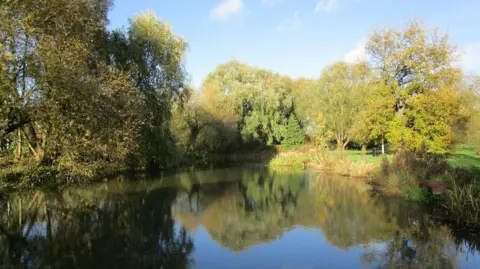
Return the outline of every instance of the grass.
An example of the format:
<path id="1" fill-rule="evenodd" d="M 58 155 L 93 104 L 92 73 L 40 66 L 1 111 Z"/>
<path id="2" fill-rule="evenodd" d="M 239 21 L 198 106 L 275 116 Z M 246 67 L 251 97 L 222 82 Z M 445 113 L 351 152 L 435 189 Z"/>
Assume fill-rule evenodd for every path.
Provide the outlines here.
<path id="1" fill-rule="evenodd" d="M 374 156 L 368 151 L 365 155 L 359 150 L 331 151 L 323 151 L 311 146 L 306 145 L 286 150 L 279 148 L 278 151 L 279 153 L 270 161 L 269 165 L 275 167 L 284 166 L 300 168 L 304 168 L 304 163 L 307 163 L 310 168 L 318 170 L 327 170 L 337 174 L 349 176 L 363 177 L 367 177 L 375 170 L 379 168 L 382 161 L 382 156 Z"/>
<path id="2" fill-rule="evenodd" d="M 461 186 L 454 182 L 451 189 L 446 191 L 443 205 L 447 211 L 447 214 L 449 214 L 450 219 L 454 220 L 457 224 L 476 229 L 480 228 L 480 189 L 478 184 L 469 184 Z"/>
<path id="3" fill-rule="evenodd" d="M 340 154 L 345 158 L 350 160 L 354 162 L 365 162 L 370 163 L 376 165 L 380 165 L 382 161 L 382 155 L 374 156 L 373 157 L 372 151 L 367 151 L 364 155 L 361 150 L 346 150 L 342 152 L 334 151 L 330 151 L 329 154 L 333 155 Z M 388 154 L 384 155 L 391 160 L 391 159 L 394 155 Z"/>
<path id="4" fill-rule="evenodd" d="M 334 151 L 320 151 L 311 147 L 305 146 L 287 150 L 279 150 L 279 154 L 272 159 L 270 166 L 287 167 L 298 167 L 303 168 L 303 161 L 311 163 L 309 167 L 332 171 L 333 173 L 350 176 L 364 176 L 374 172 L 375 176 L 370 178 L 370 183 L 379 191 L 389 195 L 402 197 L 407 200 L 436 205 L 443 209 L 444 217 L 466 229 L 478 230 L 480 226 L 480 156 L 476 152 L 479 148 L 472 145 L 459 145 L 447 155 L 446 159 L 441 156 L 417 156 L 407 152 L 399 152 L 395 155 L 387 155 L 385 159 L 381 156 L 374 156 L 370 153 L 364 154 L 358 150 L 347 150 L 342 152 Z M 446 190 L 439 195 L 433 194 L 425 184 L 432 181 L 446 182 Z M 476 176 L 476 182 L 472 181 Z"/>
<path id="5" fill-rule="evenodd" d="M 455 168 L 459 168 L 467 171 L 473 174 L 477 178 L 476 182 L 480 184 L 480 155 L 476 155 L 476 151 L 480 146 L 468 145 L 459 145 L 450 153 L 448 154 L 448 158 L 447 160 L 449 165 Z"/>

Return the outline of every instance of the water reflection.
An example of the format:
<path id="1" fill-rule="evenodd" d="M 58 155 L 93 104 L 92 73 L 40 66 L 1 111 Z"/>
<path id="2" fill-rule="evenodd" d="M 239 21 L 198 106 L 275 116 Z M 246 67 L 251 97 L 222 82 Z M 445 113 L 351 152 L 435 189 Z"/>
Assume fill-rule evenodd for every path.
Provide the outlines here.
<path id="1" fill-rule="evenodd" d="M 84 190 L 67 191 L 60 193 L 45 193 L 41 192 L 23 193 L 10 200 L 2 209 L 4 213 L 1 217 L 0 256 L 2 268 L 11 268 L 22 265 L 28 268 L 188 268 L 193 264 L 190 255 L 193 250 L 193 242 L 184 229 L 175 230 L 170 207 L 176 196 L 175 189 L 156 189 L 151 191 L 139 192 L 109 193 Z"/>
<path id="2" fill-rule="evenodd" d="M 359 267 L 368 268 L 476 268 L 480 265 L 476 259 L 466 260 L 465 242 L 453 236 L 450 228 L 440 225 L 425 207 L 379 197 L 373 198 L 368 187 L 360 181 L 302 172 L 274 171 L 259 168 L 241 169 L 237 168 L 184 173 L 154 181 L 126 182 L 112 182 L 86 188 L 74 188 L 53 192 L 34 191 L 16 194 L 1 205 L 0 224 L 0 268 L 240 268 L 244 267 L 261 268 L 305 268 L 321 268 L 325 265 L 329 268 Z M 207 248 L 212 244 L 220 245 L 220 249 Z M 205 263 L 206 256 L 217 263 Z M 208 234 L 207 240 L 199 236 L 203 233 Z M 229 252 L 238 253 L 232 257 Z"/>

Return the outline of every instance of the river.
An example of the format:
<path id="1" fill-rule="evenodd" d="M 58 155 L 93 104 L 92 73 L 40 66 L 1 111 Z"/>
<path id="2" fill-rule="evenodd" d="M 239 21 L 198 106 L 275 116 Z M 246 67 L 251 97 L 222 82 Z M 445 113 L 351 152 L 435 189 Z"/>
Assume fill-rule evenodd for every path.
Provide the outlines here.
<path id="1" fill-rule="evenodd" d="M 261 167 L 252 166 L 184 172 L 151 180 L 134 181 L 118 179 L 82 187 L 71 187 L 58 190 L 31 190 L 13 194 L 0 204 L 0 268 L 78 268 L 82 269 L 111 268 L 170 268 L 174 269 L 195 268 L 299 269 L 328 268 L 480 268 L 479 251 L 475 244 L 448 227 L 438 222 L 427 207 L 395 199 L 372 196 L 369 187 L 360 180 L 344 178 L 308 171 L 271 170 Z"/>

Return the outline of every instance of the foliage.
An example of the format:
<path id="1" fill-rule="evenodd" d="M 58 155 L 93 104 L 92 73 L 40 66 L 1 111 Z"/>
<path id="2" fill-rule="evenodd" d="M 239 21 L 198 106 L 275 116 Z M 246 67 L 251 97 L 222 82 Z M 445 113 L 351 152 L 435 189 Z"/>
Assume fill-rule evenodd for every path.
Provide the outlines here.
<path id="1" fill-rule="evenodd" d="M 442 159 L 456 143 L 465 142 L 473 143 L 478 140 L 479 94 L 479 77 L 464 77 L 455 66 L 457 51 L 446 35 L 441 35 L 437 29 L 429 30 L 419 21 L 411 21 L 402 29 L 379 29 L 370 34 L 366 47 L 368 61 L 351 64 L 339 62 L 328 65 L 317 79 L 293 79 L 272 71 L 243 64 L 235 60 L 220 65 L 207 76 L 200 91 L 188 86 L 188 75 L 184 65 L 188 45 L 184 39 L 174 34 L 171 25 L 160 20 L 150 11 L 130 19 L 126 29 L 108 29 L 108 12 L 113 3 L 109 0 L 17 0 L 7 0 L 0 11 L 0 164 L 9 184 L 12 178 L 25 179 L 24 173 L 30 173 L 41 181 L 48 180 L 37 171 L 51 171 L 55 180 L 62 181 L 54 175 L 64 174 L 67 179 L 93 177 L 125 169 L 158 171 L 188 164 L 193 160 L 205 163 L 245 151 L 260 152 L 268 147 L 292 148 L 310 141 L 318 148 L 302 155 L 317 165 L 350 175 L 364 175 L 377 166 L 380 159 L 375 160 L 334 157 L 327 150 L 335 143 L 340 150 L 350 146 L 364 149 L 387 143 L 391 149 L 402 149 L 415 155 L 413 165 L 407 168 L 418 181 L 425 181 L 431 172 L 436 176 L 445 169 Z M 279 155 L 272 163 L 300 163 L 295 157 Z M 390 176 L 392 182 L 400 182 L 401 175 L 397 171 Z M 34 169 L 23 169 L 25 163 Z"/>
<path id="2" fill-rule="evenodd" d="M 32 1 L 7 1 L 0 12 L 0 38 L 1 42 L 0 73 L 0 138 L 1 154 L 15 163 L 27 159 L 33 159 L 36 165 L 50 166 L 58 172 L 70 171 L 91 176 L 103 166 L 115 164 L 120 168 L 127 162 L 136 167 L 163 168 L 172 165 L 175 160 L 174 138 L 170 131 L 171 105 L 183 88 L 187 77 L 182 63 L 186 46 L 185 42 L 171 32 L 171 27 L 156 19 L 153 13 L 144 13 L 132 19 L 127 33 L 116 30 L 106 31 L 106 14 L 111 4 L 110 0 L 85 0 L 75 1 L 53 0 L 36 0 Z"/>
<path id="3" fill-rule="evenodd" d="M 146 12 L 130 20 L 130 26 L 127 33 L 119 31 L 113 31 L 110 35 L 109 59 L 113 59 L 111 64 L 123 70 L 128 71 L 137 89 L 144 97 L 145 102 L 140 111 L 141 119 L 140 156 L 137 156 L 148 169 L 168 168 L 175 164 L 175 141 L 170 129 L 171 110 L 173 101 L 181 92 L 185 88 L 186 76 L 183 66 L 183 62 L 187 44 L 183 39 L 173 34 L 170 26 L 157 19 L 152 12 Z"/>
<path id="4" fill-rule="evenodd" d="M 366 63 L 360 63 L 352 65 L 340 62 L 327 67 L 322 73 L 319 83 L 321 89 L 325 91 L 324 99 L 322 103 L 321 112 L 325 120 L 326 128 L 328 128 L 336 141 L 338 149 L 344 149 L 351 140 L 353 136 L 354 124 L 361 119 L 362 112 L 365 101 L 368 95 L 369 84 L 371 79 L 370 70 Z"/>
<path id="5" fill-rule="evenodd" d="M 120 71 L 110 67 L 96 58 L 95 43 L 106 21 L 105 14 L 108 2 L 80 1 L 23 1 L 19 3 L 8 1 L 1 13 L 2 29 L 1 34 L 2 46 L 2 69 L 1 119 L 0 132 L 2 140 L 7 142 L 16 159 L 22 158 L 24 150 L 30 152 L 38 163 L 50 163 L 55 162 L 61 165 L 71 162 L 86 162 L 101 158 L 106 158 L 121 161 L 132 147 L 135 138 L 137 115 L 133 113 L 139 105 L 137 95 L 127 75 Z M 16 149 L 11 148 L 15 143 Z M 54 25 L 58 26 L 52 31 Z"/>
<path id="6" fill-rule="evenodd" d="M 410 152 L 404 149 L 400 149 L 396 154 L 391 163 L 385 157 L 382 163 L 381 173 L 377 174 L 374 180 L 380 190 L 388 194 L 401 196 L 406 199 L 426 203 L 432 201 L 433 197 L 426 188 L 425 184 L 427 180 L 437 180 L 442 177 L 450 181 L 452 177 L 448 176 L 450 172 L 447 162 L 443 156 L 424 153 L 423 154 Z"/>
<path id="7" fill-rule="evenodd" d="M 294 114 L 294 108 L 289 79 L 272 72 L 263 69 L 251 67 L 236 61 L 232 61 L 218 66 L 215 71 L 208 75 L 202 86 L 203 92 L 208 100 L 214 104 L 218 109 L 227 111 L 234 114 L 237 118 L 237 127 L 242 136 L 245 141 L 259 141 L 268 145 L 279 144 L 282 140 L 282 135 L 290 117 Z"/>
<path id="8" fill-rule="evenodd" d="M 459 101 L 454 89 L 461 77 L 460 70 L 453 67 L 456 55 L 456 48 L 449 43 L 448 35 L 439 35 L 437 29 L 428 32 L 421 21 L 412 21 L 403 30 L 391 29 L 377 30 L 371 35 L 366 47 L 368 53 L 372 60 L 372 66 L 380 74 L 379 78 L 388 90 L 387 100 L 392 100 L 391 112 L 395 117 L 389 116 L 387 139 L 394 144 L 398 146 L 402 145 L 413 151 L 418 151 L 425 147 L 428 152 L 444 154 L 454 143 L 454 129 L 466 124 L 468 118 L 468 114 Z"/>
<path id="9" fill-rule="evenodd" d="M 460 101 L 468 110 L 470 114 L 470 119 L 467 124 L 462 133 L 464 136 L 457 137 L 457 142 L 459 142 L 476 145 L 480 145 L 480 77 L 476 76 L 465 76 L 459 86 L 459 97 Z"/>
<path id="10" fill-rule="evenodd" d="M 299 119 L 302 123 L 307 129 L 305 130 L 309 133 L 312 132 L 311 128 L 315 127 L 315 120 L 318 115 L 318 110 L 322 105 L 322 101 L 324 97 L 325 91 L 318 85 L 318 81 L 316 80 L 304 78 L 300 78 L 292 81 L 292 94 L 295 106 L 295 111 Z"/>
<path id="11" fill-rule="evenodd" d="M 283 134 L 283 139 L 281 142 L 282 145 L 287 148 L 291 148 L 293 146 L 300 145 L 304 144 L 305 140 L 305 137 L 303 132 L 297 119 L 292 115 L 288 121 Z"/>

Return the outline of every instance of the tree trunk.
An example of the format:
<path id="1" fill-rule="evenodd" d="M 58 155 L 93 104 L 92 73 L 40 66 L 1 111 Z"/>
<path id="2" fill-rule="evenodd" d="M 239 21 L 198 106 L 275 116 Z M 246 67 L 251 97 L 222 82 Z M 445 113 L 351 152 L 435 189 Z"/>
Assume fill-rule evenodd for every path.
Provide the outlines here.
<path id="1" fill-rule="evenodd" d="M 386 154 L 385 153 L 385 148 L 384 141 L 382 138 L 382 155 Z"/>
<path id="2" fill-rule="evenodd" d="M 15 160 L 17 160 L 17 161 L 21 159 L 22 151 L 21 147 L 22 145 L 22 136 L 20 130 L 18 130 L 17 133 L 17 141 L 15 153 Z"/>
<path id="3" fill-rule="evenodd" d="M 341 137 L 337 137 L 336 139 L 337 143 L 337 150 L 339 151 L 343 150 L 343 143 Z"/>
<path id="4" fill-rule="evenodd" d="M 345 150 L 349 142 L 350 142 L 349 139 L 346 139 L 344 143 L 342 145 L 342 149 Z"/>

